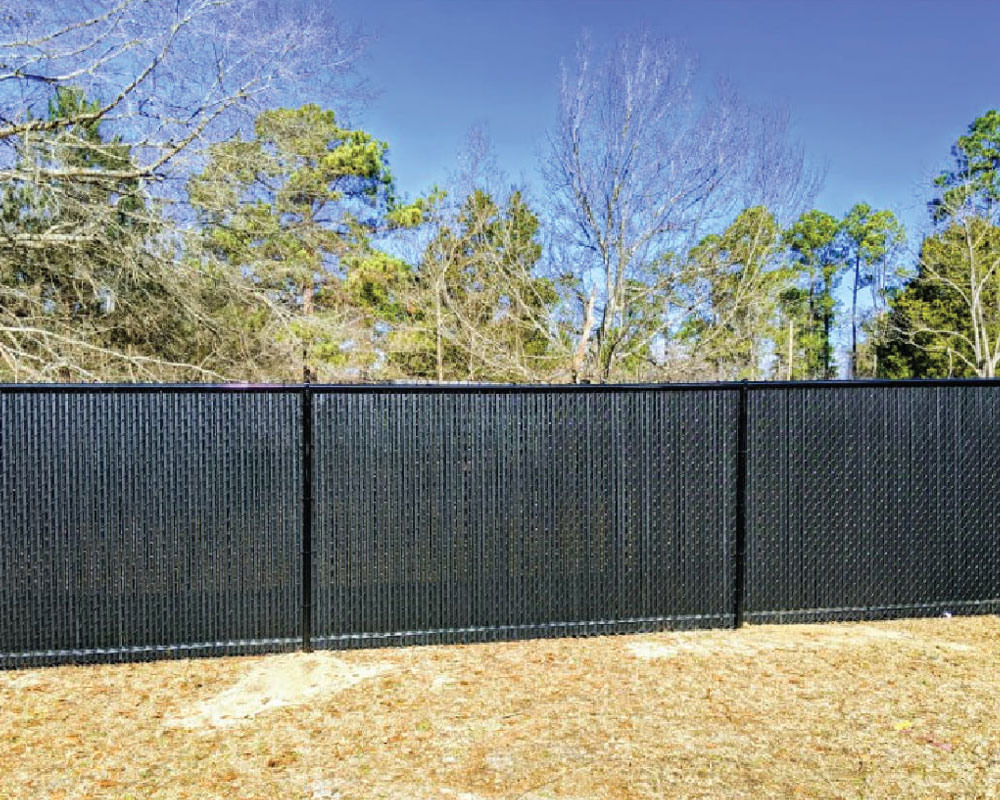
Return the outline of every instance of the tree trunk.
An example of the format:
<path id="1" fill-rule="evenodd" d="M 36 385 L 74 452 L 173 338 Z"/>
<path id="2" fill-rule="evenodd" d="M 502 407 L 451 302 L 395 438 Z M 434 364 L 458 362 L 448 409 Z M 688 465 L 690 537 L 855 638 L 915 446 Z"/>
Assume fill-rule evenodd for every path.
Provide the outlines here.
<path id="1" fill-rule="evenodd" d="M 850 373 L 848 377 L 852 379 L 856 377 L 857 365 L 857 299 L 859 287 L 860 275 L 860 254 L 856 259 L 852 298 L 851 326 L 852 330 L 851 354 L 849 367 Z"/>
<path id="2" fill-rule="evenodd" d="M 585 307 L 585 313 L 583 326 L 579 342 L 573 363 L 572 372 L 572 378 L 574 383 L 579 383 L 580 381 L 588 345 L 593 327 L 594 319 L 594 309 L 596 298 L 596 287 L 592 290 Z"/>
<path id="3" fill-rule="evenodd" d="M 828 276 L 824 282 L 824 293 L 823 326 L 824 335 L 823 340 L 823 371 L 822 378 L 827 379 L 834 376 L 831 375 L 832 350 L 830 342 L 831 332 L 832 316 L 830 308 L 830 302 L 832 298 L 832 289 Z"/>
<path id="4" fill-rule="evenodd" d="M 436 375 L 438 382 L 444 382 L 443 345 L 443 336 L 442 327 L 443 325 L 440 292 L 435 290 L 435 323 L 436 345 Z"/>
<path id="5" fill-rule="evenodd" d="M 786 374 L 787 380 L 792 380 L 793 366 L 794 340 L 794 320 L 789 319 L 788 352 L 788 358 Z"/>
<path id="6" fill-rule="evenodd" d="M 303 287 L 302 296 L 302 309 L 303 315 L 308 316 L 312 315 L 314 312 L 315 287 L 311 280 Z"/>

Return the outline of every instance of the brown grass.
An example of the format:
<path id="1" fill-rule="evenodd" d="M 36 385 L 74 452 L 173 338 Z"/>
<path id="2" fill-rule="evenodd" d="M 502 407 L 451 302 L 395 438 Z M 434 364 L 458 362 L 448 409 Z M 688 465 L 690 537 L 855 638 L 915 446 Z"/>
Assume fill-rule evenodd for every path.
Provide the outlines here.
<path id="1" fill-rule="evenodd" d="M 136 665 L 58 668 L 0 673 L 0 798 L 226 798 L 303 798 L 307 800 L 390 798 L 397 800 L 724 798 L 1000 798 L 1000 618 L 980 617 L 849 625 L 749 627 L 739 630 L 318 654 L 164 662 Z M 254 701 L 237 703 L 236 718 L 213 716 L 239 683 Z"/>

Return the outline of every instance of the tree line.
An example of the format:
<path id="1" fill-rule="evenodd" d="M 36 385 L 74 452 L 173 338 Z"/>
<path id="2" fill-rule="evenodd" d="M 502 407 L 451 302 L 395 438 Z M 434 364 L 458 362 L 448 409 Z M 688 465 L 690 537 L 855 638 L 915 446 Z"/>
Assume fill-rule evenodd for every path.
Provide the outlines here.
<path id="1" fill-rule="evenodd" d="M 790 138 L 786 114 L 746 103 L 725 82 L 703 98 L 691 60 L 671 41 L 640 31 L 601 51 L 585 39 L 561 76 L 556 118 L 539 171 L 540 191 L 513 185 L 497 169 L 486 136 L 474 130 L 454 172 L 416 199 L 399 198 L 390 167 L 390 145 L 350 121 L 364 87 L 356 66 L 363 38 L 328 19 L 283 18 L 280 4 L 215 0 L 94 2 L 0 12 L 0 381 L 355 381 L 583 382 L 995 375 L 1000 355 L 1000 111 L 983 114 L 954 145 L 951 165 L 930 187 L 928 229 L 915 253 L 893 212 L 860 202 L 838 215 L 810 207 L 820 181 Z M 280 104 L 306 87 L 328 102 Z"/>

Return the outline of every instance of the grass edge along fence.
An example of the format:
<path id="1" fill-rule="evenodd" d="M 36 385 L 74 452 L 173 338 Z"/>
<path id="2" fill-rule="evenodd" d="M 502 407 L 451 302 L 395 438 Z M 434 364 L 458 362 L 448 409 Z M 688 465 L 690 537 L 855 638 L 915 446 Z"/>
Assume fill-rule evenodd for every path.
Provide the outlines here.
<path id="1" fill-rule="evenodd" d="M 990 380 L 559 386 L 434 385 L 260 386 L 156 385 L 0 385 L 0 667 L 426 643 L 460 642 L 738 625 L 749 622 L 865 619 L 1000 611 L 1000 385 Z"/>

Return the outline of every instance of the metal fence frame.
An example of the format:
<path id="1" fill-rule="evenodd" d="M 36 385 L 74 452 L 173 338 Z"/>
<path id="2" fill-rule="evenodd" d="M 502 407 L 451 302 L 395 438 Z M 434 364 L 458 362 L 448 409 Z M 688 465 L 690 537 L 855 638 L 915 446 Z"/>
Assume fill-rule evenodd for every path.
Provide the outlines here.
<path id="1" fill-rule="evenodd" d="M 81 661 L 131 660 L 295 648 L 311 650 L 314 644 L 314 523 L 316 459 L 314 399 L 319 395 L 437 394 L 466 395 L 631 393 L 636 392 L 731 392 L 736 394 L 735 445 L 735 515 L 731 554 L 728 565 L 732 604 L 729 617 L 737 628 L 749 617 L 755 621 L 764 619 L 759 611 L 747 613 L 748 556 L 748 497 L 750 398 L 753 393 L 827 389 L 896 392 L 917 388 L 959 388 L 988 387 L 1000 393 L 1000 382 L 986 379 L 940 379 L 897 381 L 874 380 L 791 382 L 784 381 L 678 384 L 582 385 L 403 384 L 291 385 L 126 384 L 122 385 L 62 384 L 0 385 L 0 397 L 22 394 L 62 395 L 147 394 L 279 394 L 299 397 L 301 434 L 300 463 L 301 574 L 300 635 L 278 642 L 225 641 L 206 643 L 165 643 L 161 645 L 86 651 L 8 652 L 0 639 L 0 668 Z M 843 608 L 822 618 L 852 619 L 936 613 L 939 606 L 918 603 L 906 608 Z M 477 641 L 489 638 L 519 638 L 521 632 L 494 627 L 489 629 L 445 632 L 426 641 Z M 669 619 L 659 619 L 631 629 L 594 621 L 591 627 L 567 626 L 563 634 L 672 627 Z M 1000 572 L 993 596 L 958 608 L 965 613 L 994 613 L 1000 611 Z M 381 643 L 404 643 L 413 639 L 374 636 L 341 643 L 323 641 L 320 646 L 368 646 Z M 808 614 L 776 612 L 773 620 L 811 618 Z M 559 620 L 551 620 L 558 633 Z"/>

